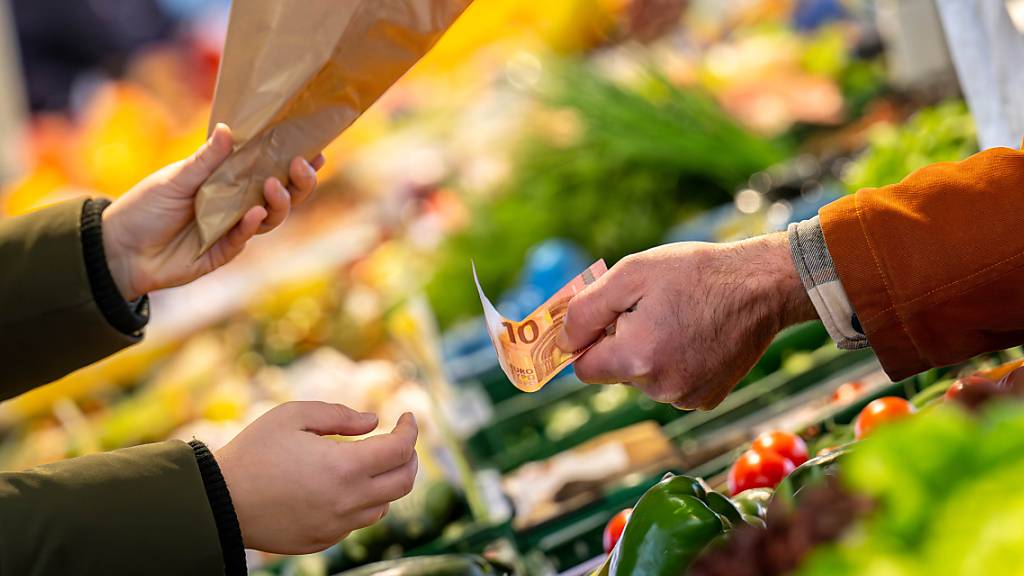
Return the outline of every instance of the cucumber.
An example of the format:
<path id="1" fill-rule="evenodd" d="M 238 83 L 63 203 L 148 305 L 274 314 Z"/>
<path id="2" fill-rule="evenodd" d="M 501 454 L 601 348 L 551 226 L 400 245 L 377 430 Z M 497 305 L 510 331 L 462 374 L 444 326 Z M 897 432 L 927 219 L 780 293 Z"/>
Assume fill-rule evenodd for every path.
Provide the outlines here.
<path id="1" fill-rule="evenodd" d="M 385 520 L 388 525 L 393 540 L 409 549 L 434 540 L 440 536 L 445 528 L 462 511 L 460 496 L 452 486 L 445 481 L 428 481 L 414 489 L 411 494 L 393 503 Z"/>
<path id="2" fill-rule="evenodd" d="M 923 408 L 941 399 L 948 389 L 955 382 L 952 380 L 944 380 L 928 387 L 923 390 L 910 399 L 911 404 L 918 409 Z"/>
<path id="3" fill-rule="evenodd" d="M 339 544 L 345 559 L 352 565 L 360 565 L 375 561 L 381 558 L 384 551 L 392 541 L 392 535 L 389 526 L 384 522 L 378 522 L 369 526 L 354 531 L 344 540 Z"/>

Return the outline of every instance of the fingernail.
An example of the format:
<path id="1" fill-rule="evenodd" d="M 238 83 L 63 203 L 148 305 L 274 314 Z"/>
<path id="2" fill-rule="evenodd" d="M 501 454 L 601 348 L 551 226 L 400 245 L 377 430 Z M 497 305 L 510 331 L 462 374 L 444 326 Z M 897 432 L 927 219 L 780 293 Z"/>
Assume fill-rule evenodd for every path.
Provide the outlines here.
<path id="1" fill-rule="evenodd" d="M 568 352 L 573 352 L 570 349 L 570 342 L 567 333 L 564 328 L 559 331 L 556 341 L 556 345 L 560 350 Z"/>
<path id="2" fill-rule="evenodd" d="M 207 142 L 211 144 L 216 140 L 217 134 L 219 132 L 226 132 L 230 133 L 227 125 L 223 123 L 219 123 L 215 125 L 213 132 L 212 131 L 210 135 Z"/>
<path id="3" fill-rule="evenodd" d="M 305 168 L 308 178 L 312 180 L 316 178 L 316 171 L 310 162 L 304 160 Z"/>

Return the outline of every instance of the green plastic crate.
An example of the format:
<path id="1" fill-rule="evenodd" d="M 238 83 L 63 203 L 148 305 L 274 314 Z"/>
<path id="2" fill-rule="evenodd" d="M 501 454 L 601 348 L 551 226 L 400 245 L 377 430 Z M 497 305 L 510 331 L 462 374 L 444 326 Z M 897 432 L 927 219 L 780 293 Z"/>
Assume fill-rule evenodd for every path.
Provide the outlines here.
<path id="1" fill-rule="evenodd" d="M 528 462 L 545 459 L 570 449 L 602 434 L 644 421 L 652 420 L 664 425 L 678 417 L 679 411 L 669 406 L 655 403 L 636 390 L 628 387 L 587 386 L 572 377 L 566 377 L 534 395 L 505 402 L 498 410 L 492 423 L 475 434 L 466 442 L 466 455 L 475 468 L 494 468 L 503 473 L 513 470 Z M 605 401 L 612 397 L 613 404 L 609 407 Z"/>
<path id="2" fill-rule="evenodd" d="M 611 488 L 600 498 L 583 507 L 533 527 L 517 534 L 518 548 L 525 552 L 538 552 L 545 555 L 550 565 L 560 572 L 589 560 L 603 553 L 602 540 L 604 527 L 613 516 L 623 509 L 633 507 L 643 494 L 671 470 L 667 470 L 656 475 L 630 479 Z"/>

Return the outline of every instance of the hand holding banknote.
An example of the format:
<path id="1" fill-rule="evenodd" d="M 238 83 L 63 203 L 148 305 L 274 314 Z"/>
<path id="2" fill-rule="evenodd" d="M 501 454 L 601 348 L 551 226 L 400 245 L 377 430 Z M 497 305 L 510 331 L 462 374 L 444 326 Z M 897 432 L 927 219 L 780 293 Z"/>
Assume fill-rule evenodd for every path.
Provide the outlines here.
<path id="1" fill-rule="evenodd" d="M 655 400 L 687 409 L 709 409 L 718 405 L 761 356 L 775 335 L 784 327 L 818 317 L 792 262 L 788 240 L 784 233 L 727 244 L 680 243 L 663 246 L 625 258 L 570 302 L 559 347 L 570 349 L 590 347 L 575 363 L 576 376 L 587 383 L 629 383 L 638 387 Z"/>
<path id="2" fill-rule="evenodd" d="M 581 346 L 579 350 L 559 347 L 556 342 L 571 298 L 596 281 L 608 270 L 603 260 L 592 265 L 560 290 L 539 308 L 520 322 L 511 321 L 503 317 L 484 294 L 474 267 L 474 277 L 483 308 L 488 332 L 498 355 L 500 365 L 512 383 L 518 388 L 526 392 L 534 392 L 540 389 L 563 369 L 575 360 L 586 346 Z"/>

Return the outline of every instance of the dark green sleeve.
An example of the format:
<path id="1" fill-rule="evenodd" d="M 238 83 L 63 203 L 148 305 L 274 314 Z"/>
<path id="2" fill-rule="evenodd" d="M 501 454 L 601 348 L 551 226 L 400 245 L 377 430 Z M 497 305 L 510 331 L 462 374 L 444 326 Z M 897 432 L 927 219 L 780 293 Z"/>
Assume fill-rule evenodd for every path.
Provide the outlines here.
<path id="1" fill-rule="evenodd" d="M 178 440 L 62 461 L 21 472 L 0 474 L 0 574 L 32 576 L 53 575 L 112 575 L 121 574 L 222 576 L 225 570 L 217 529 L 192 447 Z"/>
<path id="2" fill-rule="evenodd" d="M 125 334 L 112 327 L 102 314 L 93 297 L 84 260 L 80 230 L 83 199 L 64 203 L 28 215 L 0 221 L 0 367 L 0 399 L 6 399 L 59 378 L 138 341 L 140 337 Z"/>

